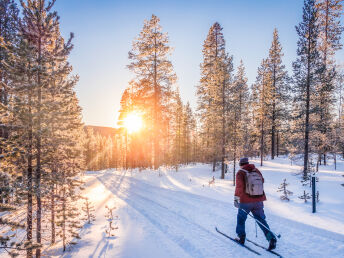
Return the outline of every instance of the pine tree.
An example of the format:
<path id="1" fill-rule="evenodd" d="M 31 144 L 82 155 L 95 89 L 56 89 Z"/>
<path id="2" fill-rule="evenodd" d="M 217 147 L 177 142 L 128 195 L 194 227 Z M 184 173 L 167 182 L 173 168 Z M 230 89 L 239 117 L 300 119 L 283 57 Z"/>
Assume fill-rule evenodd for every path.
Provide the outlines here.
<path id="1" fill-rule="evenodd" d="M 271 75 L 271 84 L 270 91 L 271 101 L 269 111 L 269 115 L 271 122 L 271 159 L 274 159 L 275 155 L 278 154 L 278 150 L 279 146 L 276 143 L 276 137 L 278 143 L 278 132 L 281 132 L 283 123 L 288 120 L 287 118 L 288 102 L 289 98 L 288 89 L 288 85 L 289 79 L 285 67 L 282 63 L 282 56 L 283 58 L 282 48 L 280 43 L 277 29 L 275 29 L 273 33 L 273 39 L 272 44 L 269 51 L 269 56 L 267 59 L 267 64 L 269 68 Z"/>
<path id="2" fill-rule="evenodd" d="M 192 154 L 192 143 L 195 139 L 194 140 L 195 120 L 189 101 L 188 103 L 184 106 L 183 119 L 183 155 L 182 155 L 184 158 L 183 163 L 188 164 L 189 164 L 190 161 L 195 159 L 195 158 Z"/>
<path id="3" fill-rule="evenodd" d="M 335 101 L 334 97 L 335 83 L 335 52 L 341 49 L 342 45 L 340 41 L 342 32 L 344 28 L 341 24 L 340 17 L 343 10 L 342 1 L 336 0 L 318 0 L 316 5 L 318 13 L 319 39 L 318 49 L 320 56 L 323 68 L 320 75 L 320 82 L 317 88 L 318 95 L 317 104 L 317 116 L 316 120 L 317 140 L 318 162 L 321 162 L 321 156 L 323 156 L 324 161 L 324 165 L 326 165 L 326 154 L 331 148 L 330 143 L 331 131 L 329 126 L 333 120 L 333 109 Z"/>
<path id="4" fill-rule="evenodd" d="M 83 198 L 85 199 L 83 210 L 85 213 L 85 217 L 84 219 L 88 222 L 86 223 L 91 224 L 96 219 L 94 214 L 95 210 L 94 206 L 92 204 L 87 197 Z"/>
<path id="5" fill-rule="evenodd" d="M 43 132 L 45 132 L 44 123 L 44 115 L 45 104 L 47 100 L 45 95 L 46 91 L 46 87 L 49 83 L 49 69 L 52 61 L 54 45 L 58 36 L 58 17 L 56 12 L 50 12 L 54 4 L 54 1 L 46 4 L 44 0 L 36 0 L 25 3 L 21 0 L 21 4 L 23 11 L 23 20 L 20 28 L 22 36 L 30 45 L 34 54 L 33 67 L 35 71 L 32 80 L 35 86 L 35 90 L 34 91 L 36 114 L 33 119 L 35 134 L 34 133 L 36 156 L 35 154 L 36 164 L 36 168 L 34 177 L 37 208 L 36 217 L 36 240 L 38 244 L 41 244 L 42 238 L 41 225 L 42 227 L 42 198 L 41 194 L 42 162 L 42 141 L 44 137 Z M 42 251 L 38 248 L 36 251 L 36 257 L 40 257 Z"/>
<path id="6" fill-rule="evenodd" d="M 151 130 L 149 140 L 153 141 L 153 164 L 155 169 L 159 168 L 161 156 L 160 151 L 161 135 L 167 135 L 167 130 L 165 126 L 167 124 L 166 119 L 168 116 L 164 113 L 168 110 L 167 105 L 172 95 L 172 86 L 176 80 L 176 76 L 171 62 L 168 58 L 171 52 L 171 47 L 168 45 L 169 41 L 167 34 L 162 32 L 162 28 L 158 17 L 153 14 L 150 20 L 144 22 L 143 28 L 138 37 L 133 43 L 132 49 L 129 53 L 129 58 L 132 62 L 127 66 L 137 76 L 131 84 L 135 86 L 134 93 L 139 96 L 141 102 L 144 102 L 145 113 L 149 114 L 153 125 Z"/>
<path id="7" fill-rule="evenodd" d="M 7 105 L 8 103 L 8 95 L 9 79 L 4 68 L 4 62 L 9 62 L 9 57 L 11 50 L 18 42 L 18 38 L 17 34 L 18 30 L 18 22 L 19 20 L 18 15 L 19 11 L 16 3 L 12 0 L 0 0 L 0 38 L 2 43 L 0 46 L 0 103 Z M 4 136 L 8 133 L 5 128 L 1 128 L 0 136 Z"/>
<path id="8" fill-rule="evenodd" d="M 298 197 L 303 200 L 304 200 L 305 203 L 307 203 L 307 200 L 311 198 L 310 194 L 308 193 L 306 193 L 305 189 L 304 192 L 301 196 Z"/>
<path id="9" fill-rule="evenodd" d="M 266 153 L 266 134 L 269 127 L 270 129 L 270 120 L 268 114 L 272 99 L 271 95 L 272 91 L 271 89 L 272 85 L 272 75 L 268 63 L 267 59 L 264 59 L 258 69 L 258 73 L 255 84 L 252 87 L 252 100 L 251 105 L 254 105 L 253 115 L 255 122 L 255 130 L 254 134 L 259 143 L 259 150 L 261 162 L 260 163 L 263 167 L 263 160 Z"/>
<path id="10" fill-rule="evenodd" d="M 176 171 L 178 171 L 178 167 L 183 161 L 182 149 L 183 145 L 184 121 L 184 115 L 183 104 L 179 94 L 179 90 L 177 89 L 175 96 L 175 101 L 173 111 L 173 117 L 171 126 L 173 131 L 172 133 L 173 141 L 173 146 L 171 158 L 173 167 L 175 167 Z"/>
<path id="11" fill-rule="evenodd" d="M 285 200 L 290 201 L 289 196 L 293 194 L 291 191 L 287 190 L 287 186 L 290 184 L 286 183 L 286 179 L 285 178 L 282 184 L 281 182 L 281 184 L 278 188 L 277 192 L 283 192 L 283 195 L 281 196 L 280 197 L 281 200 Z"/>
<path id="12" fill-rule="evenodd" d="M 308 161 L 310 149 L 310 133 L 312 130 L 313 126 L 311 122 L 311 117 L 314 113 L 315 109 L 315 92 L 316 86 L 319 81 L 319 74 L 322 68 L 319 62 L 318 42 L 319 32 L 319 26 L 317 20 L 317 10 L 315 4 L 315 0 L 305 0 L 303 10 L 303 19 L 296 28 L 297 33 L 299 37 L 297 53 L 298 57 L 296 61 L 293 63 L 295 87 L 295 105 L 297 105 L 299 109 L 295 119 L 302 119 L 303 121 L 301 124 L 304 135 L 304 158 L 303 171 L 305 178 L 307 175 Z"/>
<path id="13" fill-rule="evenodd" d="M 225 41 L 222 32 L 222 28 L 219 23 L 215 23 L 210 29 L 203 45 L 203 61 L 201 65 L 201 75 L 200 84 L 197 89 L 198 101 L 198 108 L 203 130 L 202 134 L 205 139 L 206 151 L 210 156 L 206 157 L 207 161 L 213 160 L 213 172 L 215 169 L 216 163 L 219 158 L 221 161 L 221 178 L 224 178 L 226 151 L 226 146 L 228 139 L 228 98 L 230 86 L 232 78 L 233 65 L 232 64 L 232 57 L 228 56 L 225 49 Z"/>
<path id="14" fill-rule="evenodd" d="M 12 128 L 9 139 L 14 142 L 16 146 L 20 146 L 23 153 L 21 161 L 16 164 L 19 169 L 27 170 L 22 174 L 26 177 L 25 180 L 26 186 L 25 188 L 27 196 L 27 219 L 26 226 L 27 240 L 24 247 L 27 248 L 27 256 L 32 258 L 32 252 L 34 244 L 33 239 L 33 196 L 34 192 L 33 183 L 33 161 L 35 152 L 34 151 L 34 114 L 36 113 L 33 102 L 34 90 L 35 88 L 32 83 L 33 71 L 33 65 L 34 55 L 32 49 L 28 44 L 28 42 L 21 39 L 17 46 L 12 51 L 16 54 L 11 55 L 11 60 L 9 60 L 5 67 L 7 75 L 10 76 L 11 84 L 9 96 L 10 96 L 8 113 L 11 118 L 8 122 Z"/>
<path id="15" fill-rule="evenodd" d="M 109 207 L 107 204 L 105 207 L 107 213 L 105 214 L 105 218 L 106 218 L 108 222 L 108 226 L 105 231 L 108 237 L 116 236 L 111 232 L 113 231 L 119 228 L 113 224 L 116 224 L 115 219 L 118 219 L 118 216 L 115 216 L 113 212 L 116 208 L 117 207 Z"/>
<path id="16" fill-rule="evenodd" d="M 229 121 L 232 126 L 231 130 L 232 134 L 230 138 L 230 149 L 232 154 L 233 166 L 233 178 L 235 178 L 236 167 L 236 163 L 237 159 L 241 156 L 246 154 L 249 147 L 247 145 L 249 134 L 247 129 L 249 124 L 248 119 L 249 89 L 248 91 L 247 79 L 245 73 L 245 69 L 242 59 L 236 73 L 234 78 L 234 82 L 231 86 L 230 93 L 229 116 Z M 233 184 L 235 185 L 235 180 L 233 180 Z"/>

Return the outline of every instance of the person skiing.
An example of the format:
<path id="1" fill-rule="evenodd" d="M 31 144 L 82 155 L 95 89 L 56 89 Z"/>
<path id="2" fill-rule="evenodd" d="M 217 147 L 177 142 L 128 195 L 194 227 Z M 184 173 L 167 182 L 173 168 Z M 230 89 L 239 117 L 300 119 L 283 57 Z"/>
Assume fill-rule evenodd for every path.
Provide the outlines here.
<path id="1" fill-rule="evenodd" d="M 254 164 L 249 164 L 248 158 L 241 158 L 239 163 L 240 169 L 236 175 L 236 184 L 234 200 L 234 206 L 238 208 L 237 221 L 236 232 L 238 236 L 237 240 L 240 244 L 244 244 L 246 239 L 245 226 L 245 222 L 249 213 L 252 212 L 253 216 L 258 222 L 259 227 L 260 227 L 269 243 L 269 250 L 275 249 L 277 240 L 274 234 L 270 230 L 265 218 L 263 201 L 266 201 L 266 197 L 263 188 L 264 179 L 260 171 L 256 168 Z"/>

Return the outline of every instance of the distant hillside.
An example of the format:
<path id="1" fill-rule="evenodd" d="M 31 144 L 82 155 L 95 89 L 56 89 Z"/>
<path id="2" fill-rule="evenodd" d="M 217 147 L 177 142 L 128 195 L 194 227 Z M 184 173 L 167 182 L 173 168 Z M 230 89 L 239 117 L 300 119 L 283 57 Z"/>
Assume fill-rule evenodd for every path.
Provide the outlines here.
<path id="1" fill-rule="evenodd" d="M 106 137 L 115 135 L 116 134 L 119 132 L 119 129 L 110 127 L 94 126 L 90 125 L 86 125 L 85 128 L 85 129 L 90 128 L 94 130 L 92 131 L 96 134 L 99 134 Z"/>

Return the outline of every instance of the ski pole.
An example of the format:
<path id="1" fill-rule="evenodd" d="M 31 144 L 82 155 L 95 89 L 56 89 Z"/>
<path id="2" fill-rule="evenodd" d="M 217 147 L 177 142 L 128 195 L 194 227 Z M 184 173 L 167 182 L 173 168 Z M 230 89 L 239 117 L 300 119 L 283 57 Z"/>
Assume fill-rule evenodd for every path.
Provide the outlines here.
<path id="1" fill-rule="evenodd" d="M 280 233 L 279 235 L 277 235 L 273 232 L 267 227 L 262 223 L 255 218 L 250 214 L 243 209 L 242 208 L 238 208 L 241 209 L 243 211 L 255 220 L 255 221 L 261 225 L 276 237 L 279 238 L 281 237 Z"/>

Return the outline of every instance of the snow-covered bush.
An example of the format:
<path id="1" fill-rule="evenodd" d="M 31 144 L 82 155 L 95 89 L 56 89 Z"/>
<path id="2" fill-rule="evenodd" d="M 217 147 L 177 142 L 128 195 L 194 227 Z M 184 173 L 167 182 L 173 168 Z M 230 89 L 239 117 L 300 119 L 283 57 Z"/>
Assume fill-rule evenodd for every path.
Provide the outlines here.
<path id="1" fill-rule="evenodd" d="M 293 194 L 293 192 L 289 191 L 286 187 L 290 184 L 286 183 L 286 179 L 284 179 L 283 184 L 282 182 L 278 188 L 277 192 L 281 192 L 284 194 L 280 196 L 280 199 L 283 200 L 290 201 L 289 196 Z"/>
<path id="2" fill-rule="evenodd" d="M 94 213 L 95 209 L 93 205 L 89 201 L 87 197 L 85 198 L 83 199 L 85 199 L 84 206 L 82 209 L 85 213 L 84 221 L 85 219 L 89 225 L 93 221 L 95 221 L 95 217 Z"/>
<path id="3" fill-rule="evenodd" d="M 307 201 L 307 200 L 311 198 L 310 194 L 308 193 L 306 193 L 305 189 L 303 195 L 299 196 L 299 198 L 304 200 L 305 204 Z"/>
<path id="4" fill-rule="evenodd" d="M 106 220 L 107 218 L 108 224 L 109 222 L 107 229 L 106 227 L 105 233 L 106 233 L 108 237 L 115 236 L 112 232 L 113 231 L 119 228 L 116 225 L 116 227 L 114 226 L 115 222 L 115 219 L 118 219 L 118 216 L 114 216 L 113 211 L 117 207 L 110 207 L 107 205 L 104 207 L 107 209 L 107 213 L 105 215 Z"/>

